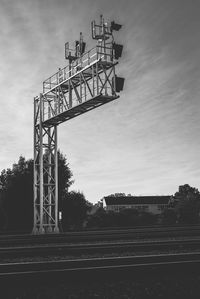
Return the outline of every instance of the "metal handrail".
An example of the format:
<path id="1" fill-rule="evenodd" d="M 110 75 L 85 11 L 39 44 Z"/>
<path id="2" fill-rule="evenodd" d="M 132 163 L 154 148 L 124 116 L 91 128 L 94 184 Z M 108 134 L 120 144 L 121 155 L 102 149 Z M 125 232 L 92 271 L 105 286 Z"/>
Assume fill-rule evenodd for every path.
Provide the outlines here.
<path id="1" fill-rule="evenodd" d="M 97 46 L 93 48 L 74 61 L 72 61 L 71 65 L 68 65 L 52 75 L 43 82 L 43 93 L 47 92 L 61 83 L 65 81 L 66 81 L 79 72 L 83 69 L 88 67 L 101 59 L 102 59 L 108 62 L 111 62 L 113 58 L 112 55 L 112 47 L 103 47 L 99 45 L 97 45 Z"/>

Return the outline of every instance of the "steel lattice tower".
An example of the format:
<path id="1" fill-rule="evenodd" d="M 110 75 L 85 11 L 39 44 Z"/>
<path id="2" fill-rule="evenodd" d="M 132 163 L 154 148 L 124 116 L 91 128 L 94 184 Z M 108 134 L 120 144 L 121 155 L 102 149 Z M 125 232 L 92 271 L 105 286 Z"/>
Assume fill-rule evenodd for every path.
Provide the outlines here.
<path id="1" fill-rule="evenodd" d="M 43 82 L 43 93 L 38 97 L 34 97 L 34 222 L 33 233 L 55 233 L 59 232 L 58 221 L 58 172 L 57 149 L 57 126 L 64 122 L 116 99 L 119 98 L 118 92 L 123 89 L 124 79 L 115 75 L 115 67 L 122 52 L 122 46 L 114 43 L 113 32 L 114 30 L 118 31 L 122 26 L 112 21 L 109 27 L 105 22 L 101 15 L 99 25 L 96 25 L 95 21 L 92 22 L 92 35 L 93 39 L 97 40 L 97 45 L 89 51 L 85 53 L 85 45 L 81 33 L 80 40 L 75 42 L 75 50 L 69 50 L 69 42 L 65 46 L 65 56 L 69 61 L 69 65 L 60 70 Z"/>

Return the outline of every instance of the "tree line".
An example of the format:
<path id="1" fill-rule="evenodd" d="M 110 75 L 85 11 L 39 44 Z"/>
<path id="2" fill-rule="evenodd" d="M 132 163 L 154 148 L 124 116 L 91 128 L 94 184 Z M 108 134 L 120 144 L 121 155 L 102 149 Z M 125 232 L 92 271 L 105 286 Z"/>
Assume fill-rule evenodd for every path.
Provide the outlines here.
<path id="1" fill-rule="evenodd" d="M 90 216 L 87 223 L 88 227 L 108 227 L 127 226 L 156 225 L 165 225 L 198 224 L 200 221 L 200 193 L 197 188 L 192 187 L 186 183 L 185 185 L 179 186 L 179 190 L 172 196 L 167 207 L 163 210 L 161 214 L 156 215 L 146 211 L 142 211 L 132 208 L 123 209 L 118 212 L 108 211 L 106 212 L 103 208 L 99 208 L 94 215 Z M 125 197 L 125 193 L 120 193 L 120 197 L 121 195 Z M 118 196 L 118 194 L 112 196 Z"/>
<path id="2" fill-rule="evenodd" d="M 118 212 L 105 211 L 101 205 L 97 206 L 94 213 L 93 204 L 87 201 L 83 193 L 79 191 L 67 191 L 73 184 L 73 174 L 66 158 L 62 153 L 58 152 L 58 204 L 59 210 L 62 214 L 62 220 L 59 225 L 61 231 L 74 230 L 86 228 L 96 228 L 124 226 L 155 225 L 153 224 L 192 224 L 199 223 L 200 205 L 200 192 L 195 188 L 188 185 L 179 186 L 179 190 L 172 196 L 168 206 L 160 215 L 156 215 L 146 212 L 133 209 L 124 209 Z M 20 156 L 18 162 L 13 164 L 12 168 L 5 169 L 1 171 L 0 178 L 0 231 L 5 232 L 31 232 L 33 227 L 33 159 L 26 160 L 23 156 Z"/>
<path id="3" fill-rule="evenodd" d="M 12 168 L 2 170 L 0 176 L 0 231 L 15 232 L 13 231 L 31 232 L 33 227 L 33 159 L 26 160 L 24 156 L 20 156 L 17 163 L 13 164 Z M 62 223 L 60 223 L 60 229 L 65 231 L 71 228 L 73 229 L 77 229 L 81 228 L 87 214 L 87 211 L 91 208 L 91 204 L 86 200 L 84 194 L 79 191 L 74 191 L 68 192 L 69 187 L 73 184 L 73 175 L 66 158 L 62 153 L 58 152 L 58 207 L 62 214 Z"/>

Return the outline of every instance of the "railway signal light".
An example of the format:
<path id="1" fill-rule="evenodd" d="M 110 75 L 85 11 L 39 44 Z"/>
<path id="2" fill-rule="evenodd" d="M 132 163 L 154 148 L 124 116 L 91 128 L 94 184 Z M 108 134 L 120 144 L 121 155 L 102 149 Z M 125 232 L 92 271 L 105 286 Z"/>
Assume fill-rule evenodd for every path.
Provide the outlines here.
<path id="1" fill-rule="evenodd" d="M 119 44 L 113 43 L 113 45 L 114 55 L 115 59 L 119 59 L 122 55 L 123 47 L 124 46 Z"/>
<path id="2" fill-rule="evenodd" d="M 114 80 L 113 84 L 115 87 L 116 92 L 119 92 L 123 90 L 124 83 L 125 79 L 121 77 L 119 77 L 115 75 L 115 77 L 113 77 L 113 82 Z"/>
<path id="3" fill-rule="evenodd" d="M 122 25 L 118 24 L 113 21 L 111 23 L 111 30 L 119 31 L 121 29 Z"/>
<path id="4" fill-rule="evenodd" d="M 86 43 L 84 42 L 79 43 L 81 42 L 79 41 L 74 42 L 77 44 L 75 44 L 76 46 L 76 52 L 80 54 L 81 56 L 85 51 Z"/>

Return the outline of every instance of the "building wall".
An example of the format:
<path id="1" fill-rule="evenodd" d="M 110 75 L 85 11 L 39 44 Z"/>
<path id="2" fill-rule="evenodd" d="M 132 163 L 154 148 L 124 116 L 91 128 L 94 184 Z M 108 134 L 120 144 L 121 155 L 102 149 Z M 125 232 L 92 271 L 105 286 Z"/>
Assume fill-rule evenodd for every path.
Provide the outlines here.
<path id="1" fill-rule="evenodd" d="M 133 209 L 137 209 L 138 211 L 142 211 L 149 212 L 155 214 L 159 214 L 169 205 L 165 204 L 147 204 L 139 205 L 133 204 L 135 205 L 110 205 L 106 206 L 106 210 L 109 211 L 119 212 L 120 210 L 125 209 L 131 208 Z"/>

